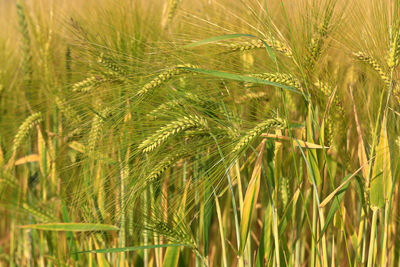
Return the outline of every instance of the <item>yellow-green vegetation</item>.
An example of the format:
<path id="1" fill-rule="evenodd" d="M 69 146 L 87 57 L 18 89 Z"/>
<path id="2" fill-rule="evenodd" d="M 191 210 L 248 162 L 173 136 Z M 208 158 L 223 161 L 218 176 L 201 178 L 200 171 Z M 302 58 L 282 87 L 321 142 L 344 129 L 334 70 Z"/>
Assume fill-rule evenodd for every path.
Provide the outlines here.
<path id="1" fill-rule="evenodd" d="M 352 266 L 400 266 L 400 169 L 400 0 L 202 0 L 198 1 L 180 0 L 19 0 L 0 3 L 0 266 L 208 266 L 279 266 Z"/>

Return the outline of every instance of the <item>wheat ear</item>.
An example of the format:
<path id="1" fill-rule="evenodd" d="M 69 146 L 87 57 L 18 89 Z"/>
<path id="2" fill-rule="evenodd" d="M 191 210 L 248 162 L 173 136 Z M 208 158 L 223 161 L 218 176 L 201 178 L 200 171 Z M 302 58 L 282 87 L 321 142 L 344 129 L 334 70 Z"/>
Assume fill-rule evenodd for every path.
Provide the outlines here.
<path id="1" fill-rule="evenodd" d="M 390 84 L 390 79 L 383 67 L 378 63 L 378 61 L 371 56 L 368 55 L 362 52 L 356 52 L 358 53 L 354 53 L 354 56 L 361 61 L 365 62 L 369 65 L 378 73 L 381 78 L 385 83 L 385 84 L 389 86 Z"/>
<path id="2" fill-rule="evenodd" d="M 185 154 L 183 153 L 174 153 L 171 155 L 169 155 L 166 157 L 154 167 L 146 179 L 146 182 L 151 183 L 155 181 L 159 177 L 179 159 Z"/>
<path id="3" fill-rule="evenodd" d="M 170 24 L 175 16 L 177 10 L 179 5 L 180 4 L 182 0 L 170 0 L 168 4 L 168 12 L 167 17 L 168 15 L 167 21 L 168 25 Z"/>
<path id="4" fill-rule="evenodd" d="M 323 23 L 319 26 L 317 36 L 312 38 L 310 44 L 307 49 L 308 51 L 305 60 L 307 68 L 310 72 L 313 68 L 315 63 L 319 58 L 321 56 L 323 47 L 326 39 L 329 33 L 329 26 L 332 15 L 332 11 L 331 9 L 327 9 L 325 13 L 324 19 Z"/>
<path id="5" fill-rule="evenodd" d="M 235 103 L 240 104 L 253 99 L 263 98 L 267 96 L 269 94 L 266 92 L 248 92 L 243 95 L 234 99 Z"/>
<path id="6" fill-rule="evenodd" d="M 160 86 L 174 77 L 185 73 L 189 73 L 191 72 L 185 69 L 186 68 L 197 68 L 197 66 L 189 64 L 185 64 L 181 65 L 178 65 L 171 68 L 163 72 L 150 82 L 146 84 L 137 92 L 137 96 L 142 96 L 146 94 L 151 90 L 156 88 Z"/>
<path id="7" fill-rule="evenodd" d="M 398 66 L 400 58 L 400 30 L 397 30 L 394 34 L 392 41 L 390 45 L 389 52 L 387 60 L 387 63 L 390 69 L 392 69 Z"/>
<path id="8" fill-rule="evenodd" d="M 107 80 L 106 79 L 104 76 L 97 75 L 93 75 L 81 81 L 76 83 L 72 86 L 72 90 L 75 92 L 88 92 L 92 90 L 99 85 Z"/>
<path id="9" fill-rule="evenodd" d="M 99 115 L 96 114 L 92 121 L 91 128 L 89 135 L 88 142 L 88 151 L 90 152 L 94 151 L 94 149 L 103 129 L 104 122 L 104 118 L 105 118 L 110 114 L 111 110 L 109 108 L 105 108 Z"/>
<path id="10" fill-rule="evenodd" d="M 230 45 L 231 49 L 232 52 L 241 51 L 245 51 L 259 49 L 266 48 L 265 44 L 269 47 L 281 53 L 290 58 L 292 57 L 292 52 L 290 48 L 285 44 L 282 42 L 278 41 L 274 39 L 264 39 L 260 40 L 254 40 L 250 42 L 247 42 L 238 44 L 234 44 Z"/>
<path id="11" fill-rule="evenodd" d="M 285 85 L 293 87 L 297 89 L 301 90 L 301 84 L 299 80 L 293 76 L 289 74 L 277 73 L 264 73 L 260 74 L 254 74 L 250 75 L 250 76 L 268 81 L 273 82 L 279 83 Z"/>
<path id="12" fill-rule="evenodd" d="M 15 152 L 21 144 L 24 139 L 28 134 L 31 129 L 42 121 L 42 116 L 40 112 L 33 114 L 26 119 L 19 128 L 17 133 L 14 139 L 12 150 Z"/>
<path id="13" fill-rule="evenodd" d="M 66 101 L 59 97 L 56 97 L 55 100 L 56 105 L 61 112 L 63 113 L 67 120 L 72 121 L 76 123 L 81 123 L 82 121 L 81 117 L 78 114 L 71 106 L 66 103 Z"/>
<path id="14" fill-rule="evenodd" d="M 332 101 L 332 107 L 327 118 L 325 126 L 326 145 L 331 147 L 335 135 L 340 136 L 344 136 L 344 130 L 345 132 L 344 123 L 334 123 L 334 121 L 339 121 L 343 122 L 345 116 L 345 112 L 343 107 L 343 103 L 340 100 L 336 94 Z M 318 88 L 321 94 L 323 99 L 328 99 L 331 95 L 333 91 L 332 87 L 325 83 L 321 81 L 317 81 L 314 85 Z"/>
<path id="15" fill-rule="evenodd" d="M 111 59 L 110 58 L 105 56 L 104 53 L 101 53 L 97 61 L 104 66 L 110 71 L 111 76 L 117 76 L 122 79 L 127 76 L 127 72 L 119 66 Z"/>
<path id="16" fill-rule="evenodd" d="M 32 215 L 38 219 L 39 220 L 45 223 L 55 221 L 55 220 L 52 216 L 48 215 L 45 211 L 39 208 L 31 206 L 30 204 L 25 202 L 24 204 L 23 202 L 22 208 L 27 211 L 30 215 Z"/>
<path id="17" fill-rule="evenodd" d="M 22 6 L 19 1 L 18 1 L 16 5 L 17 9 L 18 19 L 20 31 L 22 35 L 22 43 L 21 47 L 22 51 L 22 65 L 24 77 L 27 86 L 29 86 L 30 82 L 31 82 L 32 70 L 32 59 L 30 51 L 31 44 L 31 40 L 29 34 L 28 26 L 27 21 L 24 10 Z"/>
<path id="18" fill-rule="evenodd" d="M 273 119 L 269 119 L 260 123 L 255 127 L 249 131 L 242 137 L 240 139 L 232 151 L 233 155 L 239 152 L 249 144 L 257 137 L 263 132 L 272 129 L 283 129 L 286 127 L 286 123 L 281 119 L 279 118 L 275 118 Z"/>
<path id="19" fill-rule="evenodd" d="M 287 206 L 289 199 L 290 192 L 289 183 L 289 179 L 285 177 L 281 177 L 281 179 L 279 179 L 279 185 L 280 199 L 282 203 L 282 207 L 284 208 Z"/>
<path id="20" fill-rule="evenodd" d="M 186 130 L 195 128 L 200 129 L 207 129 L 207 121 L 203 118 L 196 115 L 189 115 L 191 116 L 186 116 L 168 124 L 164 126 L 155 133 L 149 137 L 140 144 L 138 148 L 143 153 L 151 152 L 152 151 L 159 146 L 171 136 L 182 132 Z"/>

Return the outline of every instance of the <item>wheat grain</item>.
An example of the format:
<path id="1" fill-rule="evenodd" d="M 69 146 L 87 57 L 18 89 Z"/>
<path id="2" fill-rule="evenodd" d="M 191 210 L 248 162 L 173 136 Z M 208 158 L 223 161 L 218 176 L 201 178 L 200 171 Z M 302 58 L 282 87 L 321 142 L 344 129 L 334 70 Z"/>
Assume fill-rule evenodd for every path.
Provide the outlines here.
<path id="1" fill-rule="evenodd" d="M 159 106 L 148 113 L 147 116 L 154 118 L 157 118 L 160 114 L 164 114 L 166 110 L 168 110 L 179 105 L 180 103 L 180 101 L 176 99 L 174 99 L 160 105 Z"/>
<path id="2" fill-rule="evenodd" d="M 336 131 L 333 129 L 338 129 L 338 128 L 334 126 L 333 119 L 331 114 L 328 115 L 325 125 L 324 135 L 325 143 L 328 147 L 332 146 L 333 140 L 335 135 L 334 131 Z"/>
<path id="3" fill-rule="evenodd" d="M 151 152 L 152 151 L 159 146 L 172 135 L 175 135 L 186 130 L 194 128 L 203 129 L 207 129 L 207 121 L 203 118 L 196 115 L 189 115 L 170 123 L 158 130 L 156 132 L 141 143 L 138 148 L 143 153 Z"/>
<path id="4" fill-rule="evenodd" d="M 188 92 L 184 94 L 184 96 L 178 99 L 173 99 L 167 102 L 160 105 L 148 113 L 147 116 L 154 118 L 157 118 L 161 114 L 165 114 L 166 111 L 181 106 L 186 102 L 184 101 L 190 100 L 190 101 L 200 105 L 210 102 L 211 101 L 207 100 L 201 98 L 196 95 L 189 92 Z"/>

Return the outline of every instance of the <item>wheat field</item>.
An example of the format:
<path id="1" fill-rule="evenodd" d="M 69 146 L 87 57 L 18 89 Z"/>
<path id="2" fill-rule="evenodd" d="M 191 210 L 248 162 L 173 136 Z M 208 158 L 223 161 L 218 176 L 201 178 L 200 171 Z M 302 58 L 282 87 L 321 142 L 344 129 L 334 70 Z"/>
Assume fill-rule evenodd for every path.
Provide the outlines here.
<path id="1" fill-rule="evenodd" d="M 112 0 L 60 1 L 54 0 L 0 0 L 0 266 L 172 266 L 216 267 L 303 266 L 381 266 L 400 267 L 400 188 L 400 0 L 380 0 Z"/>

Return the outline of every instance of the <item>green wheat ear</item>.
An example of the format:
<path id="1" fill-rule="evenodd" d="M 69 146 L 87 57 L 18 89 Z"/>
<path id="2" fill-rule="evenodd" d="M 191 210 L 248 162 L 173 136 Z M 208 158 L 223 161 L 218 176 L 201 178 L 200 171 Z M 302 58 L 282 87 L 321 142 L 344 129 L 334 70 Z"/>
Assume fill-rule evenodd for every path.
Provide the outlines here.
<path id="1" fill-rule="evenodd" d="M 171 153 L 173 154 L 167 156 L 160 161 L 162 162 L 157 163 L 150 173 L 146 178 L 146 182 L 149 183 L 155 182 L 165 171 L 174 165 L 177 161 L 183 157 L 187 153 L 179 152 L 177 153 Z"/>
<path id="2" fill-rule="evenodd" d="M 179 5 L 180 4 L 182 0 L 171 0 L 169 1 L 168 2 L 168 12 L 167 16 L 168 16 L 167 20 L 168 25 L 170 24 L 175 16 L 177 10 Z"/>
<path id="3" fill-rule="evenodd" d="M 279 181 L 279 186 L 280 198 L 282 205 L 283 209 L 286 207 L 289 201 L 290 190 L 289 185 L 290 187 L 289 180 L 289 179 L 285 177 L 281 177 L 281 178 Z"/>
<path id="4" fill-rule="evenodd" d="M 106 81 L 107 80 L 104 76 L 100 75 L 94 75 L 72 85 L 72 90 L 75 92 L 84 92 L 84 93 L 92 91 L 95 88 Z"/>
<path id="5" fill-rule="evenodd" d="M 387 63 L 390 69 L 393 69 L 399 65 L 400 55 L 400 30 L 397 30 L 394 34 L 391 44 L 389 48 L 388 58 L 387 59 Z"/>
<path id="6" fill-rule="evenodd" d="M 33 114 L 26 119 L 19 128 L 17 133 L 14 139 L 12 150 L 13 151 L 15 152 L 19 147 L 24 139 L 24 138 L 28 136 L 29 132 L 35 125 L 39 124 L 42 120 L 42 116 L 40 112 Z"/>
<path id="7" fill-rule="evenodd" d="M 355 52 L 357 53 L 353 53 L 353 54 L 357 59 L 366 63 L 372 67 L 379 75 L 386 85 L 389 86 L 390 84 L 390 79 L 383 67 L 379 64 L 377 60 L 371 56 L 365 53 L 361 52 Z"/>
<path id="8" fill-rule="evenodd" d="M 37 219 L 42 222 L 46 223 L 47 222 L 51 222 L 56 220 L 44 210 L 40 208 L 36 207 L 33 206 L 28 203 L 24 202 L 22 206 L 23 210 L 24 210 L 31 215 L 32 215 Z"/>
<path id="9" fill-rule="evenodd" d="M 290 58 L 293 56 L 291 49 L 285 44 L 275 39 L 263 39 L 261 40 L 254 40 L 250 42 L 241 43 L 237 44 L 231 44 L 230 47 L 232 52 L 241 51 L 246 51 L 258 49 L 266 48 L 265 44 L 269 47 L 276 51 L 277 51 Z"/>
<path id="10" fill-rule="evenodd" d="M 236 155 L 235 154 L 241 151 L 255 139 L 265 131 L 267 131 L 271 129 L 283 129 L 287 126 L 284 120 L 280 118 L 275 118 L 273 119 L 269 119 L 260 123 L 251 130 L 249 131 L 242 137 L 240 139 L 232 151 L 232 154 Z"/>
<path id="11" fill-rule="evenodd" d="M 171 68 L 163 72 L 151 81 L 143 86 L 137 93 L 137 96 L 142 96 L 146 94 L 150 91 L 161 86 L 162 84 L 167 82 L 172 79 L 172 78 L 181 74 L 189 73 L 193 73 L 191 71 L 184 69 L 187 68 L 198 68 L 197 66 L 189 64 L 181 64 L 183 65 L 178 65 Z"/>
<path id="12" fill-rule="evenodd" d="M 196 115 L 189 115 L 172 122 L 164 126 L 158 130 L 152 135 L 145 140 L 139 145 L 138 149 L 143 153 L 151 152 L 152 151 L 159 146 L 170 137 L 177 134 L 190 129 L 196 129 L 205 130 L 209 127 L 207 121 L 203 118 Z"/>
<path id="13" fill-rule="evenodd" d="M 292 75 L 288 74 L 280 73 L 263 73 L 259 74 L 254 74 L 250 75 L 250 76 L 268 81 L 277 83 L 281 83 L 281 84 L 290 86 L 295 88 L 301 90 L 301 84 L 299 80 Z"/>
<path id="14" fill-rule="evenodd" d="M 110 58 L 105 56 L 104 53 L 101 53 L 97 61 L 105 67 L 110 71 L 111 76 L 116 76 L 123 79 L 127 76 L 127 72 L 117 64 Z"/>
<path id="15" fill-rule="evenodd" d="M 22 37 L 22 43 L 21 47 L 22 51 L 22 65 L 24 77 L 24 79 L 27 84 L 28 87 L 30 83 L 33 70 L 32 69 L 32 59 L 30 50 L 31 48 L 31 39 L 29 33 L 28 25 L 24 9 L 19 1 L 17 1 L 17 5 L 16 3 L 18 18 L 19 26 Z"/>
<path id="16" fill-rule="evenodd" d="M 55 100 L 56 105 L 58 109 L 62 112 L 67 120 L 75 123 L 78 124 L 82 122 L 82 120 L 81 118 L 75 110 L 63 99 L 59 97 L 56 97 Z"/>
<path id="17" fill-rule="evenodd" d="M 92 121 L 91 127 L 88 140 L 88 150 L 89 152 L 93 152 L 96 146 L 97 142 L 101 136 L 102 130 L 103 132 L 103 127 L 105 120 L 106 117 L 111 113 L 111 109 L 107 108 L 106 108 L 98 114 L 96 114 Z"/>
<path id="18" fill-rule="evenodd" d="M 330 27 L 332 15 L 333 13 L 333 8 L 328 8 L 325 12 L 324 19 L 322 23 L 318 28 L 316 36 L 313 37 L 308 47 L 307 48 L 308 52 L 305 58 L 305 62 L 307 67 L 307 70 L 311 71 L 314 67 L 315 63 L 317 62 L 321 55 L 323 51 L 323 47 L 330 31 Z"/>

